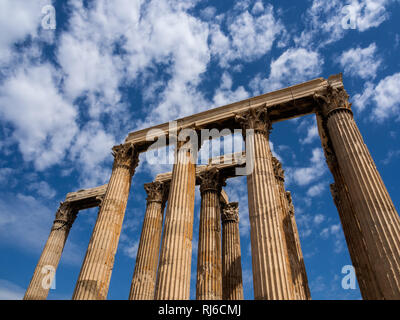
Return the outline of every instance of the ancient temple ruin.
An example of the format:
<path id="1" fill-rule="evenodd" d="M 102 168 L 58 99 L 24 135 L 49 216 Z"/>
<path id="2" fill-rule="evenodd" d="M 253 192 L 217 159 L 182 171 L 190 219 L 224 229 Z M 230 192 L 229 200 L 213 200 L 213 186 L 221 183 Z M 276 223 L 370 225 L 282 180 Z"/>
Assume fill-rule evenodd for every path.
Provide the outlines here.
<path id="1" fill-rule="evenodd" d="M 363 299 L 400 299 L 400 219 L 354 119 L 340 73 L 325 79 L 321 78 L 176 120 L 176 132 L 172 132 L 168 123 L 130 133 L 123 144 L 113 148 L 114 164 L 108 185 L 68 194 L 58 210 L 52 229 L 25 295 L 25 299 L 47 299 L 48 289 L 43 287 L 43 266 L 51 266 L 56 269 L 71 227 L 79 210 L 99 206 L 97 219 L 73 295 L 73 299 L 82 300 L 106 299 L 119 240 L 132 179 L 139 161 L 139 154 L 145 152 L 161 134 L 165 135 L 167 144 L 176 143 L 176 155 L 172 172 L 161 174 L 144 186 L 147 193 L 147 204 L 131 287 L 128 299 L 164 299 L 169 300 L 190 299 L 190 286 L 195 185 L 200 185 L 201 202 L 197 267 L 196 299 L 225 300 L 243 299 L 238 203 L 231 203 L 223 189 L 227 179 L 234 179 L 237 175 L 236 169 L 251 165 L 247 178 L 254 299 L 311 299 L 290 193 L 284 188 L 284 169 L 271 152 L 269 142 L 270 131 L 274 123 L 301 116 L 315 114 L 319 132 L 327 163 L 334 180 L 331 190 L 340 218 L 353 265 L 355 270 Z M 196 133 L 203 129 L 242 129 L 247 152 L 210 160 L 209 165 L 196 165 L 193 149 L 201 148 L 201 142 L 186 139 L 176 139 L 180 132 L 189 129 Z"/>

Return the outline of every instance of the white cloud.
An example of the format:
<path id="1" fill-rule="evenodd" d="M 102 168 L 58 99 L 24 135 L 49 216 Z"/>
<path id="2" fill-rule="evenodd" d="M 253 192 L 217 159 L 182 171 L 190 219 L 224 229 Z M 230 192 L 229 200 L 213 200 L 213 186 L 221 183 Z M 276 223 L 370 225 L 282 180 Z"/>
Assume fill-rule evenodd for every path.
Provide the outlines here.
<path id="1" fill-rule="evenodd" d="M 317 214 L 314 218 L 314 224 L 318 225 L 322 223 L 325 219 L 325 216 L 321 214 Z"/>
<path id="2" fill-rule="evenodd" d="M 64 100 L 57 87 L 58 83 L 54 76 L 55 70 L 49 64 L 43 64 L 39 66 L 33 66 L 27 69 L 21 68 L 16 71 L 14 76 L 7 79 L 0 88 L 0 113 L 4 121 L 11 123 L 14 128 L 13 138 L 18 142 L 20 151 L 26 161 L 33 161 L 37 170 L 42 170 L 60 161 L 63 157 L 77 131 L 77 126 L 75 122 L 77 113 L 74 107 Z"/>
<path id="3" fill-rule="evenodd" d="M 259 75 L 254 78 L 250 83 L 250 87 L 258 94 L 271 91 L 276 90 L 288 85 L 292 85 L 304 81 L 309 80 L 319 75 L 322 71 L 323 59 L 318 52 L 313 51 L 309 51 L 303 48 L 290 48 L 284 52 L 281 56 L 271 62 L 269 77 L 264 79 Z"/>
<path id="4" fill-rule="evenodd" d="M 50 209 L 32 196 L 21 194 L 5 194 L 0 199 L 0 238 L 1 242 L 13 246 L 19 247 L 27 251 L 28 253 L 36 255 L 40 253 L 44 246 L 48 236 L 53 222 L 56 209 Z M 81 248 L 72 241 L 68 241 L 63 257 L 62 261 L 71 264 L 79 263 L 81 257 L 78 253 Z"/>
<path id="5" fill-rule="evenodd" d="M 350 49 L 342 53 L 338 60 L 345 73 L 353 77 L 358 76 L 363 79 L 374 78 L 376 77 L 377 71 L 382 62 L 381 58 L 378 58 L 376 53 L 377 49 L 376 44 L 372 43 L 367 47 L 363 49 L 359 47 Z"/>
<path id="6" fill-rule="evenodd" d="M 312 150 L 312 156 L 310 160 L 310 167 L 290 168 L 287 169 L 287 174 L 290 178 L 290 181 L 293 181 L 300 186 L 305 186 L 318 179 L 325 173 L 326 169 L 325 158 L 323 152 L 321 148 L 316 148 Z M 319 190 L 314 190 L 310 193 L 314 193 Z"/>
<path id="7" fill-rule="evenodd" d="M 233 60 L 252 61 L 261 57 L 270 51 L 278 36 L 285 33 L 284 27 L 280 20 L 276 19 L 274 15 L 274 10 L 272 4 L 264 7 L 261 2 L 257 2 L 253 7 L 251 13 L 247 10 L 248 5 L 241 8 L 237 7 L 234 15 L 229 15 L 226 22 L 229 33 L 225 35 L 217 25 L 213 25 L 211 29 L 211 45 L 212 53 L 218 56 L 220 65 L 227 68 Z"/>
<path id="8" fill-rule="evenodd" d="M 383 79 L 375 86 L 371 83 L 367 83 L 363 93 L 355 95 L 353 100 L 355 106 L 361 113 L 367 106 L 372 104 L 372 112 L 370 118 L 371 121 L 376 121 L 380 123 L 387 119 L 394 118 L 398 119 L 400 115 L 400 85 L 399 87 L 400 79 L 400 73 L 395 73 L 395 74 L 388 76 Z"/>
<path id="9" fill-rule="evenodd" d="M 303 144 L 309 144 L 318 139 L 319 135 L 317 125 L 315 121 L 313 121 L 311 125 L 307 128 L 307 134 L 305 138 L 301 139 L 300 138 L 300 143 Z"/>
<path id="10" fill-rule="evenodd" d="M 332 0 L 328 2 L 323 0 L 313 0 L 311 7 L 307 10 L 305 19 L 306 23 L 306 29 L 302 32 L 300 36 L 294 38 L 297 45 L 306 46 L 313 45 L 313 47 L 324 46 L 342 39 L 346 33 L 352 31 L 363 32 L 371 28 L 377 27 L 389 18 L 388 7 L 397 0 Z M 355 20 L 356 30 L 348 29 L 342 27 L 350 22 L 345 20 L 349 11 Z"/>
<path id="11" fill-rule="evenodd" d="M 321 182 L 309 188 L 307 192 L 307 196 L 311 197 L 315 197 L 321 195 L 323 191 L 324 191 L 326 187 L 326 183 L 325 182 Z"/>
<path id="12" fill-rule="evenodd" d="M 69 158 L 76 163 L 79 164 L 82 181 L 80 186 L 81 188 L 92 187 L 106 183 L 109 175 L 110 168 L 104 169 L 103 165 L 112 161 L 111 150 L 112 146 L 116 144 L 115 138 L 111 134 L 107 133 L 100 122 L 94 121 L 90 121 L 82 128 L 79 134 L 76 138 L 73 145 L 70 149 Z"/>
<path id="13" fill-rule="evenodd" d="M 126 245 L 126 243 L 123 247 L 123 251 L 125 255 L 131 258 L 136 258 L 139 244 L 139 240 L 135 241 L 129 245 Z"/>

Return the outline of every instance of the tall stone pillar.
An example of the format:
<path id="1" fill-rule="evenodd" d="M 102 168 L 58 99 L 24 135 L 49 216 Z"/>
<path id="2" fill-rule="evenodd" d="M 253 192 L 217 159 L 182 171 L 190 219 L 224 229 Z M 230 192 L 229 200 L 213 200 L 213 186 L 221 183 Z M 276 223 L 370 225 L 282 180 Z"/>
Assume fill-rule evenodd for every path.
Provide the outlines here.
<path id="1" fill-rule="evenodd" d="M 239 225 L 239 210 L 237 201 L 223 205 L 221 217 L 222 229 L 222 300 L 243 300 L 244 297 L 243 292 L 241 256 Z"/>
<path id="2" fill-rule="evenodd" d="M 365 240 L 360 228 L 360 223 L 353 207 L 348 190 L 345 183 L 336 158 L 332 149 L 332 145 L 327 133 L 321 113 L 316 115 L 319 133 L 326 158 L 327 164 L 334 178 L 335 183 L 331 185 L 331 191 L 333 199 L 338 211 L 349 252 L 352 262 L 352 264 L 355 269 L 358 282 L 363 299 L 370 299 L 374 300 L 381 299 L 385 299 L 378 285 L 371 260 L 367 250 Z"/>
<path id="3" fill-rule="evenodd" d="M 249 218 L 250 222 L 254 293 L 255 299 L 293 299 L 288 274 L 287 252 L 285 250 L 279 193 L 275 178 L 272 162 L 269 141 L 269 136 L 271 125 L 266 108 L 254 108 L 236 117 L 246 131 L 246 151 L 253 164 L 246 164 L 254 169 L 247 177 L 249 204 Z"/>
<path id="4" fill-rule="evenodd" d="M 191 263 L 193 230 L 194 208 L 195 181 L 196 177 L 194 152 L 193 147 L 187 144 L 183 145 L 178 143 L 175 163 L 173 167 L 172 176 L 165 219 L 164 228 L 156 286 L 155 297 L 156 300 L 188 300 L 190 296 Z"/>
<path id="5" fill-rule="evenodd" d="M 297 255 L 296 266 L 296 270 L 295 286 L 297 289 L 297 299 L 304 300 L 311 300 L 311 295 L 308 283 L 308 280 L 304 260 L 301 247 L 300 240 L 294 213 L 294 207 L 292 201 L 291 193 L 287 190 L 286 196 L 288 207 L 288 221 L 287 223 L 289 227 L 290 233 L 293 237 L 295 245 Z"/>
<path id="6" fill-rule="evenodd" d="M 144 185 L 147 195 L 147 205 L 142 230 L 138 251 L 137 252 L 135 268 L 130 291 L 129 300 L 153 300 L 154 296 L 158 263 L 161 239 L 164 208 L 169 187 L 166 183 L 158 182 L 152 182 Z"/>
<path id="7" fill-rule="evenodd" d="M 51 283 L 53 279 L 61 257 L 70 230 L 73 223 L 76 218 L 78 211 L 67 202 L 62 202 L 56 214 L 54 222 L 49 236 L 41 255 L 38 263 L 24 297 L 24 300 L 45 300 L 48 295 Z"/>
<path id="8" fill-rule="evenodd" d="M 111 176 L 104 199 L 100 208 L 97 219 L 73 295 L 73 300 L 103 300 L 107 298 L 108 290 L 115 257 L 127 204 L 132 177 L 138 164 L 138 153 L 133 145 L 126 144 L 113 147 L 114 164 Z"/>
<path id="9" fill-rule="evenodd" d="M 298 289 L 295 285 L 295 279 L 297 274 L 296 263 L 296 258 L 297 254 L 295 250 L 294 243 L 293 235 L 291 232 L 291 226 L 289 220 L 287 219 L 288 215 L 288 205 L 285 192 L 284 181 L 284 171 L 280 162 L 271 154 L 276 184 L 277 184 L 279 198 L 281 211 L 280 216 L 282 226 L 283 242 L 285 253 L 286 262 L 288 267 L 287 270 L 287 277 L 292 299 L 298 299 Z"/>
<path id="10" fill-rule="evenodd" d="M 305 273 L 305 269 L 303 257 L 300 245 L 300 241 L 296 223 L 294 219 L 294 208 L 291 202 L 291 197 L 289 192 L 290 200 L 289 204 L 288 199 L 284 184 L 285 179 L 284 172 L 282 165 L 277 158 L 272 157 L 275 176 L 279 191 L 279 195 L 282 209 L 281 216 L 283 226 L 285 243 L 287 252 L 289 266 L 290 266 L 288 275 L 293 292 L 293 298 L 299 300 L 305 300 L 310 298 L 310 293 L 307 278 Z"/>
<path id="11" fill-rule="evenodd" d="M 370 281 L 376 281 L 375 285 L 382 294 L 382 299 L 400 299 L 400 219 L 366 145 L 354 120 L 347 94 L 344 89 L 333 88 L 329 86 L 326 91 L 314 96 L 320 105 L 319 111 L 322 115 L 327 134 L 342 177 L 344 186 L 347 189 L 352 210 L 343 214 L 354 214 L 359 224 L 360 232 L 365 243 L 365 251 L 369 258 L 369 264 L 375 277 Z"/>
<path id="12" fill-rule="evenodd" d="M 221 234 L 220 221 L 221 217 L 220 200 L 221 189 L 225 182 L 217 170 L 209 170 L 199 175 L 201 198 L 201 205 L 199 233 L 197 269 L 196 300 L 222 300 L 222 273 L 221 250 Z"/>

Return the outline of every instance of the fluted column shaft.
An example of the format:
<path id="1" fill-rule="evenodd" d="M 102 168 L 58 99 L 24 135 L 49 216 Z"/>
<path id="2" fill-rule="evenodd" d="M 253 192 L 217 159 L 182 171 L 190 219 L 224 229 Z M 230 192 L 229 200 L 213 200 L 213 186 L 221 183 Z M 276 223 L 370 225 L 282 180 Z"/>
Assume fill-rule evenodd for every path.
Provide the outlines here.
<path id="1" fill-rule="evenodd" d="M 157 270 L 162 231 L 163 215 L 163 211 L 166 200 L 166 196 L 169 187 L 164 183 L 158 182 L 145 184 L 145 189 L 148 195 L 147 200 L 147 204 L 138 251 L 137 252 L 135 268 L 130 291 L 129 300 L 153 300 L 154 298 Z"/>
<path id="2" fill-rule="evenodd" d="M 310 295 L 303 257 L 301 249 L 299 236 L 296 223 L 294 219 L 294 215 L 293 204 L 289 204 L 284 184 L 285 179 L 284 172 L 281 164 L 277 158 L 272 157 L 276 182 L 278 186 L 280 200 L 282 209 L 281 216 L 283 227 L 284 237 L 284 241 L 287 252 L 289 270 L 288 274 L 289 280 L 293 294 L 292 295 L 293 299 L 302 300 L 310 299 Z"/>
<path id="3" fill-rule="evenodd" d="M 287 254 L 285 250 L 279 193 L 275 180 L 269 143 L 269 131 L 271 127 L 265 108 L 253 109 L 237 117 L 242 123 L 245 129 L 254 129 L 253 140 L 250 132 L 246 130 L 246 152 L 250 152 L 250 158 L 253 162 L 253 172 L 247 176 L 247 180 L 249 203 L 249 218 L 250 222 L 254 293 L 255 299 L 291 299 L 292 297 L 288 273 Z"/>
<path id="4" fill-rule="evenodd" d="M 244 297 L 243 292 L 241 256 L 239 225 L 239 221 L 238 202 L 225 204 L 222 209 L 221 221 L 222 225 L 222 300 L 243 300 Z"/>
<path id="5" fill-rule="evenodd" d="M 114 164 L 111 176 L 104 199 L 100 208 L 97 219 L 75 289 L 73 295 L 73 300 L 103 300 L 107 298 L 108 290 L 120 235 L 128 199 L 132 176 L 138 163 L 138 155 L 133 145 L 121 145 L 113 148 Z"/>
<path id="6" fill-rule="evenodd" d="M 156 286 L 155 299 L 160 300 L 186 300 L 190 298 L 191 257 L 192 253 L 193 222 L 194 214 L 195 172 L 195 164 L 193 151 L 189 146 L 178 146 L 175 163 L 173 167 L 172 176 L 165 219 L 164 228 Z"/>
<path id="7" fill-rule="evenodd" d="M 363 299 L 383 299 L 383 295 L 378 286 L 376 281 L 372 263 L 368 254 L 363 234 L 361 233 L 360 224 L 356 215 L 345 183 L 341 172 L 338 166 L 337 160 L 332 149 L 332 144 L 325 128 L 323 118 L 320 114 L 316 114 L 318 129 L 328 166 L 333 176 L 335 183 L 330 186 L 333 199 L 338 211 L 346 241 L 349 252 L 352 262 L 352 264 L 355 269 L 358 282 Z"/>
<path id="8" fill-rule="evenodd" d="M 57 268 L 66 242 L 72 225 L 76 217 L 78 211 L 67 202 L 61 203 L 58 210 L 49 236 L 34 272 L 33 276 L 25 294 L 24 300 L 45 300 L 48 295 L 51 283 L 47 280 L 53 280 L 54 274 L 52 274 Z"/>
<path id="9" fill-rule="evenodd" d="M 301 247 L 300 240 L 294 213 L 294 208 L 290 192 L 286 192 L 286 198 L 288 206 L 288 214 L 287 218 L 288 221 L 284 223 L 287 224 L 289 230 L 290 230 L 289 234 L 293 236 L 291 242 L 295 244 L 296 256 L 296 269 L 295 286 L 298 295 L 297 299 L 304 300 L 311 300 L 311 295 L 308 283 L 308 279 Z"/>
<path id="10" fill-rule="evenodd" d="M 317 97 L 321 103 L 321 109 L 332 146 L 343 180 L 348 192 L 354 214 L 359 224 L 361 233 L 365 242 L 365 246 L 373 272 L 375 276 L 376 284 L 382 294 L 383 299 L 400 299 L 400 219 L 366 145 L 354 120 L 348 101 L 348 96 L 344 89 L 336 89 L 329 87 L 325 95 Z"/>
<path id="11" fill-rule="evenodd" d="M 217 171 L 213 170 L 201 174 L 199 178 L 201 182 L 200 186 L 201 198 L 201 205 L 199 233 L 197 269 L 196 300 L 222 300 L 222 273 L 221 250 L 221 234 L 220 221 L 221 217 L 220 196 L 222 185 L 221 177 Z"/>

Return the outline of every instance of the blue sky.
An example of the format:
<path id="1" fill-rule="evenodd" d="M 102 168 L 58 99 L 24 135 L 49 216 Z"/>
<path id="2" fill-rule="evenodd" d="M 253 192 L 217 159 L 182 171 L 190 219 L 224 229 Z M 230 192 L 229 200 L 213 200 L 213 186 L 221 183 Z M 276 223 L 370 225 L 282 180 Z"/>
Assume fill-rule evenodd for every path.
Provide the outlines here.
<path id="1" fill-rule="evenodd" d="M 0 299 L 21 298 L 28 284 L 50 230 L 58 206 L 68 192 L 107 183 L 112 167 L 111 147 L 122 142 L 129 132 L 312 79 L 342 72 L 345 87 L 350 96 L 357 123 L 396 207 L 400 204 L 399 166 L 400 161 L 399 132 L 400 108 L 400 0 L 266 1 L 212 1 L 140 0 L 99 1 L 0 0 L 0 235 Z M 286 171 L 286 188 L 292 192 L 300 238 L 313 299 L 360 299 L 359 290 L 344 290 L 341 286 L 343 266 L 351 264 L 338 215 L 329 191 L 329 185 L 333 180 L 325 163 L 313 115 L 275 124 L 271 136 L 271 146 Z M 152 181 L 156 174 L 171 170 L 171 165 L 150 165 L 142 155 L 132 186 L 109 291 L 108 299 L 128 299 L 130 285 L 145 207 L 144 183 Z M 56 289 L 50 291 L 49 299 L 70 299 L 73 291 L 96 218 L 97 210 L 81 211 L 72 229 L 56 275 Z M 245 299 L 253 298 L 246 183 L 243 177 L 229 180 L 226 189 L 231 201 L 239 201 L 243 276 Z M 192 299 L 195 294 L 195 283 L 200 195 L 197 188 L 196 198 L 191 285 Z M 56 8 L 56 28 L 48 31 L 42 10 L 49 3 Z M 344 28 L 346 20 L 346 12 L 352 12 L 353 28 Z"/>

